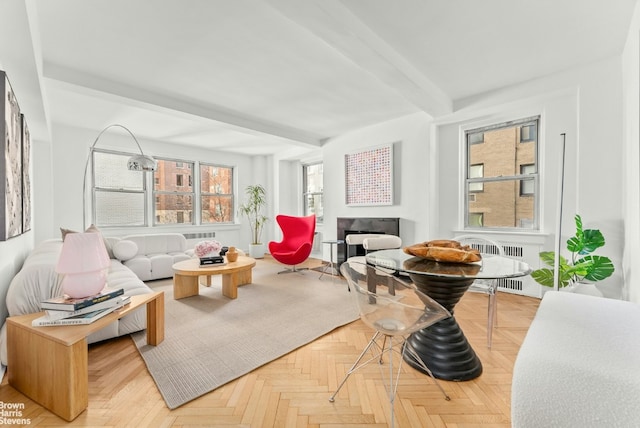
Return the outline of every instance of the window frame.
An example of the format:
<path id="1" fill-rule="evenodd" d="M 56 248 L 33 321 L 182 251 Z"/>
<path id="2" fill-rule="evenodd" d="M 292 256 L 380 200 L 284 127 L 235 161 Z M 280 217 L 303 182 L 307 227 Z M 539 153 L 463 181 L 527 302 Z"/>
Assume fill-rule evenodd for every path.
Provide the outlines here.
<path id="1" fill-rule="evenodd" d="M 533 133 L 529 131 L 528 133 L 530 137 L 526 139 L 522 137 L 524 128 L 529 128 L 536 125 L 528 124 L 524 124 L 520 126 L 520 143 L 526 143 L 533 142 L 537 140 L 539 128 L 539 123 L 534 129 L 536 130 Z M 533 134 L 533 137 L 530 136 Z"/>
<path id="2" fill-rule="evenodd" d="M 321 192 L 312 192 L 308 191 L 308 175 L 307 171 L 309 167 L 321 165 L 322 169 L 323 184 L 324 182 L 324 161 L 318 161 L 314 162 L 302 164 L 302 203 L 303 215 L 306 216 L 313 214 L 308 210 L 307 202 L 309 197 L 319 196 L 322 203 L 323 214 L 324 212 L 324 183 Z M 316 213 L 316 218 L 317 224 L 322 224 L 324 219 L 324 214 L 319 219 Z"/>
<path id="3" fill-rule="evenodd" d="M 533 185 L 534 188 L 532 192 L 527 192 L 523 191 L 525 181 L 529 181 L 531 180 L 526 180 L 524 179 L 520 181 L 519 186 L 519 194 L 521 197 L 534 196 L 535 196 L 536 185 L 534 180 Z M 535 172 L 531 173 L 527 173 L 522 170 L 527 168 L 524 167 L 528 167 L 533 166 L 535 170 L 536 165 L 534 164 L 521 164 L 520 167 L 520 175 L 525 176 L 529 176 L 535 174 Z"/>
<path id="4" fill-rule="evenodd" d="M 464 156 L 463 163 L 462 186 L 463 197 L 460 199 L 463 201 L 462 222 L 463 229 L 477 231 L 499 231 L 536 232 L 540 231 L 540 174 L 540 133 L 542 118 L 541 114 L 502 122 L 497 121 L 485 126 L 463 129 L 461 139 Z M 469 141 L 468 136 L 480 133 L 484 134 L 489 131 L 500 129 L 514 127 L 518 128 L 517 144 L 524 143 L 534 143 L 534 163 L 529 165 L 535 165 L 536 172 L 529 174 L 518 173 L 511 176 L 469 178 L 470 166 L 470 146 L 480 143 Z M 517 227 L 489 227 L 485 226 L 479 227 L 471 226 L 469 220 L 469 214 L 479 214 L 470 212 L 469 195 L 480 193 L 469 189 L 469 184 L 480 183 L 493 183 L 503 181 L 515 181 L 518 185 L 518 196 L 528 198 L 533 198 L 533 219 L 531 228 Z M 521 141 L 521 127 L 535 124 L 535 138 L 531 140 Z M 534 179 L 534 194 L 520 195 L 522 180 Z M 519 220 L 518 224 L 523 223 Z"/>
<path id="5" fill-rule="evenodd" d="M 476 193 L 480 193 L 484 192 L 484 182 L 479 180 L 481 180 L 484 178 L 484 163 L 475 163 L 477 164 L 472 164 L 468 166 L 469 169 L 467 173 L 469 178 L 468 191 L 469 194 Z M 481 167 L 481 175 L 478 175 L 471 177 L 471 174 L 473 167 Z M 473 179 L 480 179 L 476 181 Z M 478 144 L 476 143 L 469 143 L 472 144 Z"/>
<path id="6" fill-rule="evenodd" d="M 146 177 L 144 171 L 138 171 L 141 175 L 141 181 L 142 185 L 140 190 L 129 190 L 104 187 L 98 187 L 96 184 L 96 153 L 121 156 L 128 160 L 130 157 L 136 155 L 136 153 L 127 152 L 92 147 L 90 155 L 91 159 L 91 223 L 101 228 L 142 227 L 148 227 L 148 189 Z M 97 217 L 97 194 L 101 192 L 106 193 L 135 194 L 143 194 L 143 220 L 141 224 L 103 224 L 98 222 Z"/>
<path id="7" fill-rule="evenodd" d="M 224 225 L 235 224 L 236 221 L 237 201 L 235 188 L 236 184 L 236 168 L 232 166 L 207 162 L 199 162 L 198 167 L 197 186 L 199 191 L 198 194 L 198 216 L 200 225 Z M 201 175 L 203 166 L 208 167 L 230 169 L 231 182 L 230 187 L 232 193 L 229 194 L 225 193 L 204 192 L 201 185 Z M 231 197 L 231 219 L 227 222 L 203 222 L 202 213 L 203 197 L 209 197 L 213 196 L 224 197 Z"/>

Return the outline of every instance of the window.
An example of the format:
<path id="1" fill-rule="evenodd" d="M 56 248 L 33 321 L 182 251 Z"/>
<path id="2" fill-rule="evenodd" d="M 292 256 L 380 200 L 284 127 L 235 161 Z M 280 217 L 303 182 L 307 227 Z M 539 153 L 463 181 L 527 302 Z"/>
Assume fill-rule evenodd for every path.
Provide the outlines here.
<path id="1" fill-rule="evenodd" d="M 195 162 L 170 159 L 157 159 L 158 167 L 148 183 L 144 172 L 127 170 L 127 162 L 132 154 L 96 149 L 92 155 L 93 186 L 92 191 L 93 204 L 92 222 L 98 226 L 146 226 L 153 218 L 153 225 L 232 223 L 234 219 L 233 167 L 200 163 L 197 171 Z M 147 184 L 153 183 L 153 195 L 147 193 Z M 200 206 L 196 207 L 196 192 L 200 195 Z M 194 182 L 194 172 L 199 172 L 199 182 Z M 153 204 L 153 212 L 149 215 L 148 204 Z M 200 219 L 196 218 L 196 208 L 200 208 Z"/>
<path id="2" fill-rule="evenodd" d="M 131 154 L 95 149 L 92 155 L 93 187 L 93 205 L 92 222 L 98 226 L 146 226 L 146 189 L 144 177 L 144 173 L 140 171 L 131 171 L 127 169 L 127 162 Z"/>
<path id="3" fill-rule="evenodd" d="M 475 165 L 470 165 L 469 170 L 469 179 L 478 178 L 482 178 L 484 175 L 484 164 L 477 164 Z M 483 182 L 469 182 L 469 192 L 483 192 Z"/>
<path id="4" fill-rule="evenodd" d="M 476 133 L 469 134 L 468 138 L 469 142 L 469 144 L 480 144 L 484 142 L 484 133 L 482 132 L 474 132 Z"/>
<path id="5" fill-rule="evenodd" d="M 303 189 L 304 215 L 307 216 L 312 214 L 316 214 L 316 220 L 319 224 L 323 222 L 323 163 L 316 163 L 314 164 L 303 165 Z"/>
<path id="6" fill-rule="evenodd" d="M 521 142 L 532 142 L 536 140 L 537 136 L 537 126 L 535 125 L 530 124 L 528 125 L 523 125 L 521 128 L 521 136 L 520 138 Z"/>
<path id="7" fill-rule="evenodd" d="M 468 220 L 469 226 L 474 227 L 482 227 L 483 225 L 483 213 L 469 213 Z"/>
<path id="8" fill-rule="evenodd" d="M 534 195 L 535 189 L 535 182 L 533 178 L 529 179 L 525 179 L 521 180 L 520 185 L 520 196 Z M 524 164 L 520 166 L 520 174 L 524 176 L 531 174 L 535 174 L 535 164 Z"/>
<path id="9" fill-rule="evenodd" d="M 487 228 L 536 229 L 538 225 L 538 171 L 537 156 L 539 117 L 534 117 L 467 131 L 465 135 L 466 146 L 465 207 L 466 228 Z M 482 134 L 482 144 L 478 144 L 478 134 Z M 470 198 L 471 193 L 476 198 Z"/>
<path id="10" fill-rule="evenodd" d="M 155 225 L 178 224 L 193 224 L 194 200 L 194 191 L 191 178 L 193 172 L 194 164 L 189 162 L 178 162 L 174 160 L 166 159 L 158 159 L 158 167 L 154 174 L 155 218 Z"/>
<path id="11" fill-rule="evenodd" d="M 222 223 L 229 223 L 234 221 L 234 206 L 233 183 L 233 168 L 229 167 L 202 163 L 200 166 L 200 176 L 201 224 Z"/>

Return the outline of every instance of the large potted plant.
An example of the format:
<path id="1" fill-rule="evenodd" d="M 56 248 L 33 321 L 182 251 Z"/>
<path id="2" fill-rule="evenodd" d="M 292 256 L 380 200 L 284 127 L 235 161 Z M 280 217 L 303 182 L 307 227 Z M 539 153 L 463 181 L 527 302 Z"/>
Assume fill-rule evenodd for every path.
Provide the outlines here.
<path id="1" fill-rule="evenodd" d="M 243 215 L 247 217 L 251 229 L 252 237 L 252 241 L 249 248 L 249 255 L 254 258 L 263 258 L 265 253 L 265 246 L 261 241 L 261 236 L 264 225 L 268 219 L 263 213 L 263 210 L 266 205 L 266 193 L 263 186 L 258 184 L 254 185 L 250 185 L 245 188 L 246 202 L 239 206 L 239 212 Z"/>
<path id="2" fill-rule="evenodd" d="M 614 271 L 614 265 L 608 257 L 591 254 L 597 249 L 605 245 L 605 240 L 599 229 L 583 229 L 581 215 L 575 215 L 576 234 L 567 241 L 567 249 L 571 254 L 570 261 L 560 255 L 559 260 L 559 288 L 575 289 L 582 284 L 588 283 L 592 284 L 602 280 L 612 275 Z M 554 274 L 555 252 L 551 251 L 539 253 L 541 260 L 551 268 L 543 268 L 533 271 L 530 275 L 541 285 L 554 288 Z"/>

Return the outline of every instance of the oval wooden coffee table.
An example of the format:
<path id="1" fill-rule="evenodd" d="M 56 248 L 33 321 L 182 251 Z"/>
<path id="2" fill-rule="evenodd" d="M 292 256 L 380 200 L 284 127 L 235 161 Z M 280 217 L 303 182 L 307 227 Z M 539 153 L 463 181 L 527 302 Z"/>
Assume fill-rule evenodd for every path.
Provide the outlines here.
<path id="1" fill-rule="evenodd" d="M 237 299 L 237 287 L 243 285 L 248 284 L 252 282 L 252 269 L 256 263 L 255 259 L 244 256 L 239 256 L 236 262 L 227 262 L 222 265 L 208 265 L 201 267 L 199 263 L 199 259 L 194 258 L 176 263 L 172 266 L 174 273 L 173 284 L 174 298 L 175 300 L 197 295 L 199 294 L 199 276 L 206 276 L 206 281 L 205 286 L 211 286 L 211 275 L 222 275 L 222 294 L 226 297 L 233 299 Z"/>

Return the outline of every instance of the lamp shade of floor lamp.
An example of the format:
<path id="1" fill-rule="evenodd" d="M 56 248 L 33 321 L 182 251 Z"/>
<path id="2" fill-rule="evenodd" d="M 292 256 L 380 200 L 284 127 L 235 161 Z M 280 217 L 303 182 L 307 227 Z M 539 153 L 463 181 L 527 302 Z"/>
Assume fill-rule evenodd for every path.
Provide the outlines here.
<path id="1" fill-rule="evenodd" d="M 153 157 L 144 154 L 138 141 L 134 134 L 125 126 L 118 124 L 113 124 L 104 128 L 98 135 L 91 146 L 89 154 L 85 163 L 83 182 L 83 229 L 86 229 L 86 182 L 88 167 L 95 147 L 103 134 L 108 130 L 112 128 L 120 128 L 126 131 L 131 136 L 141 154 L 135 154 L 128 159 L 127 166 L 128 170 L 145 172 L 150 171 L 155 171 L 157 168 L 157 162 Z"/>
<path id="2" fill-rule="evenodd" d="M 64 275 L 62 282 L 63 292 L 71 298 L 82 298 L 100 293 L 105 288 L 107 271 L 110 261 L 104 243 L 100 234 L 92 232 L 72 233 L 65 236 L 63 247 L 56 268 L 56 272 Z"/>

